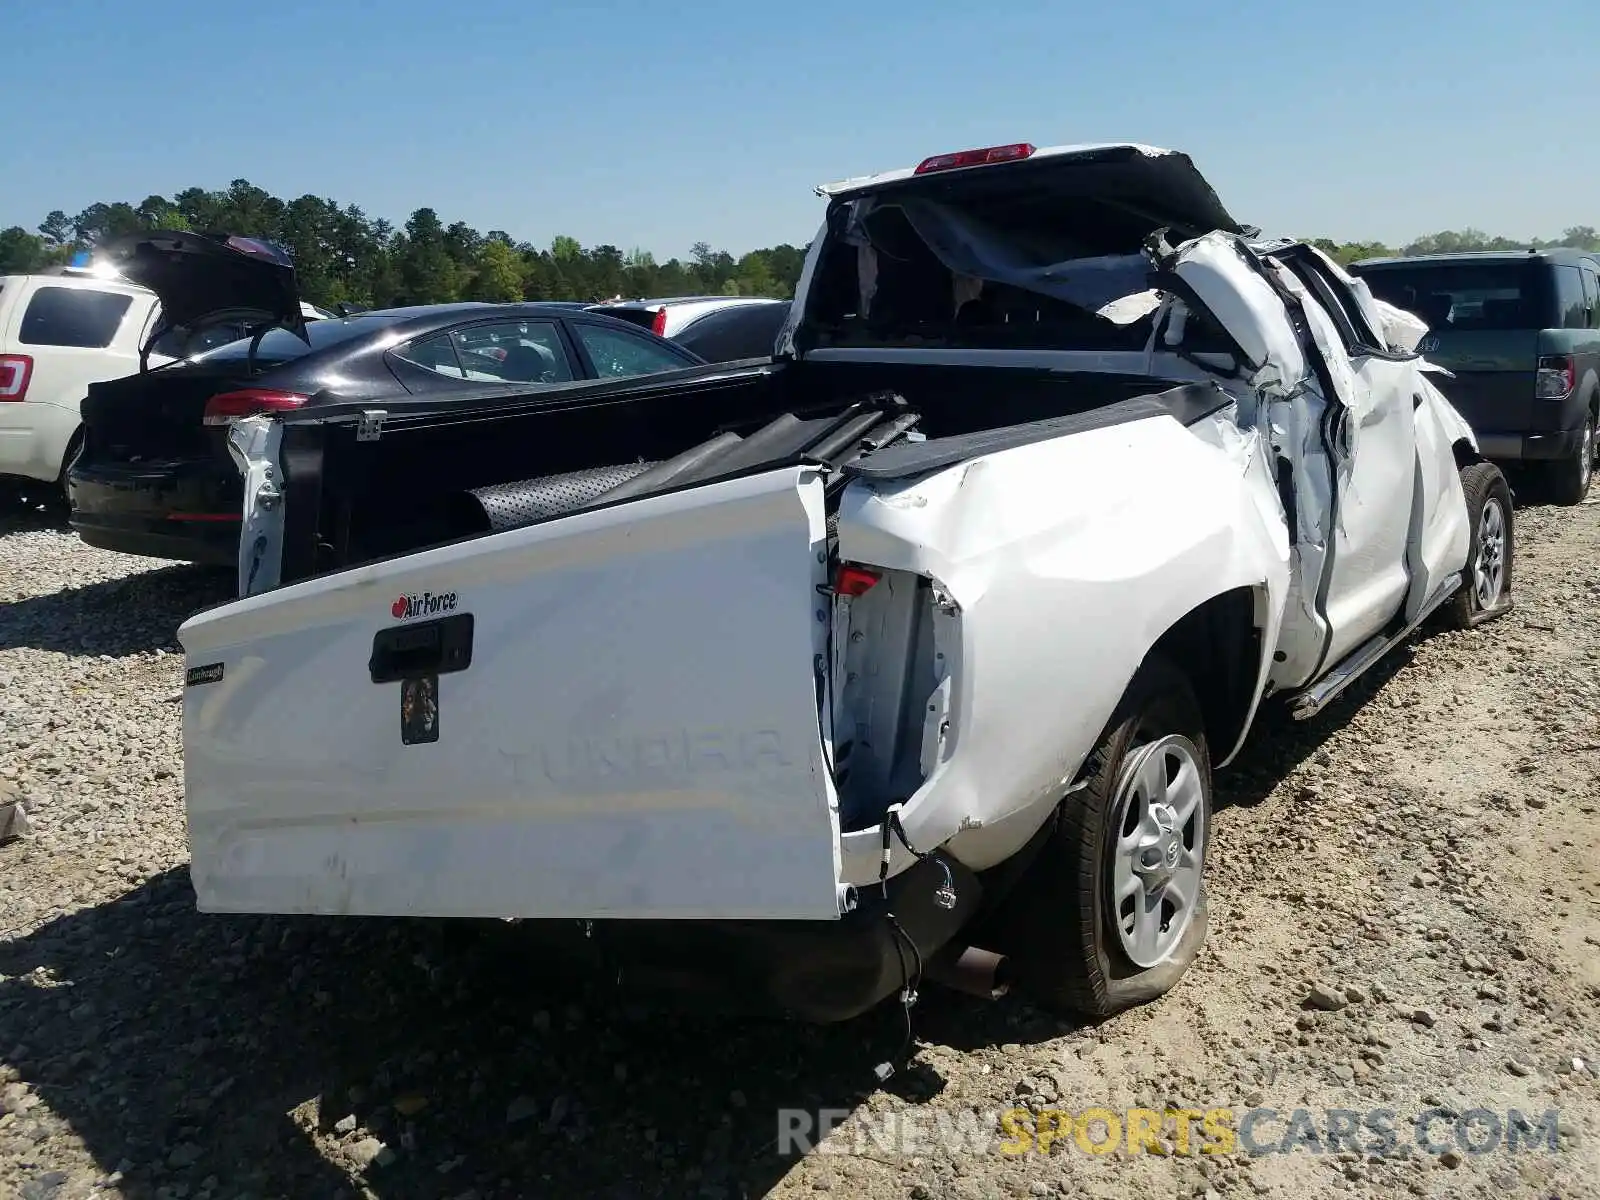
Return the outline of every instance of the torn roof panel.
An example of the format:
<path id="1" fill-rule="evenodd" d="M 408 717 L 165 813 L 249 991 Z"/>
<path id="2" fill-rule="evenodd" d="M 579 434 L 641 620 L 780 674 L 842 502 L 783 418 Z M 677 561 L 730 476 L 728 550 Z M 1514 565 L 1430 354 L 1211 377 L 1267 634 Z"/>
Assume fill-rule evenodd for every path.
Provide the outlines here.
<path id="1" fill-rule="evenodd" d="M 1073 158 L 1089 158 L 1102 156 L 1109 152 L 1121 151 L 1156 157 L 1176 154 L 1172 150 L 1130 142 L 1109 142 L 1060 145 L 1036 149 L 1027 159 L 1019 161 L 1035 162 L 1046 158 L 1069 160 Z M 870 175 L 855 177 L 834 183 L 821 185 L 815 189 L 819 196 L 834 197 L 871 190 L 915 177 L 915 166 Z M 978 166 L 958 169 L 964 171 L 978 170 Z"/>

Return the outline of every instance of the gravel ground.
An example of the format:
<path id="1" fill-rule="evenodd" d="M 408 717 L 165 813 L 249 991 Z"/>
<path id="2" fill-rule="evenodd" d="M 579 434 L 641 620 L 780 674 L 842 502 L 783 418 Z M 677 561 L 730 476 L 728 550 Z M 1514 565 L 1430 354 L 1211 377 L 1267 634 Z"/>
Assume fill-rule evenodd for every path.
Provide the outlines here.
<path id="1" fill-rule="evenodd" d="M 899 1037 L 896 1011 L 828 1030 L 655 1011 L 598 981 L 552 978 L 506 934 L 450 953 L 422 923 L 223 918 L 197 915 L 185 869 L 176 624 L 190 611 L 226 597 L 226 576 L 93 551 L 76 542 L 56 515 L 14 506 L 0 511 L 0 799 L 21 797 L 34 831 L 0 848 L 0 1195 L 24 1197 L 434 1197 L 836 1194 L 867 1197 L 1083 1195 L 1105 1197 L 1594 1196 L 1600 1173 L 1600 837 L 1594 811 L 1600 798 L 1600 504 L 1520 510 L 1517 611 L 1480 632 L 1422 637 L 1316 723 L 1263 733 L 1220 781 L 1208 950 L 1172 996 L 1097 1027 L 1076 1027 L 1009 999 L 992 1005 L 928 991 L 915 1011 L 922 1048 L 912 1069 L 878 1087 L 870 1068 Z M 1165 1108 L 1262 1110 L 1251 1145 L 1290 1144 L 1291 1152 L 1206 1154 L 1166 1133 L 1167 1154 L 1089 1153 L 1064 1133 L 1048 1153 L 1005 1154 L 997 1113 Z M 1532 1149 L 1463 1152 L 1451 1128 L 1459 1114 L 1480 1146 L 1512 1107 L 1535 1118 L 1559 1112 Z M 782 1153 L 779 1109 L 850 1113 L 817 1154 Z M 1330 1109 L 1370 1122 L 1361 1141 L 1330 1141 Z M 1375 1110 L 1389 1110 L 1397 1145 L 1374 1151 Z M 1414 1117 L 1441 1109 L 1429 1147 L 1415 1146 Z"/>

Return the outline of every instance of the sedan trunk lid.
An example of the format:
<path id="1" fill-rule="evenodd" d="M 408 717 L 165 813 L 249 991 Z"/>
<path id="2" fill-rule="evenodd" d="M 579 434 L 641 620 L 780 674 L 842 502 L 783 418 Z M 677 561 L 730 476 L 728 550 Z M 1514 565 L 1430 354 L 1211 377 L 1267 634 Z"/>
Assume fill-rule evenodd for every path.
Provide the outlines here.
<path id="1" fill-rule="evenodd" d="M 174 328 L 189 329 L 229 321 L 270 328 L 278 325 L 303 336 L 306 317 L 298 294 L 293 265 L 283 249 L 258 239 L 222 234 L 201 234 L 159 229 L 114 240 L 101 248 L 100 257 L 129 281 L 152 290 L 161 304 L 161 318 L 147 339 L 146 347 Z"/>

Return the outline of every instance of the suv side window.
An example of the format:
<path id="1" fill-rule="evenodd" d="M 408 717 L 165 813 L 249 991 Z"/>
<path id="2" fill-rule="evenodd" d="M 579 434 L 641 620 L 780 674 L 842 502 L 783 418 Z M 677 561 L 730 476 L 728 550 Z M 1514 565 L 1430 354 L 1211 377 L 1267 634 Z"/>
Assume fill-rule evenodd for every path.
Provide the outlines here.
<path id="1" fill-rule="evenodd" d="M 97 349 L 109 346 L 132 302 L 130 295 L 88 289 L 44 286 L 34 293 L 23 316 L 18 337 L 23 344 Z"/>
<path id="2" fill-rule="evenodd" d="M 1587 261 L 1581 264 L 1582 283 L 1585 303 L 1589 319 L 1587 323 L 1589 328 L 1600 328 L 1600 272 Z"/>
<path id="3" fill-rule="evenodd" d="M 1556 265 L 1554 271 L 1556 290 L 1556 311 L 1560 318 L 1559 327 L 1568 328 L 1588 328 L 1590 323 L 1586 309 L 1583 284 L 1580 272 L 1576 266 Z"/>

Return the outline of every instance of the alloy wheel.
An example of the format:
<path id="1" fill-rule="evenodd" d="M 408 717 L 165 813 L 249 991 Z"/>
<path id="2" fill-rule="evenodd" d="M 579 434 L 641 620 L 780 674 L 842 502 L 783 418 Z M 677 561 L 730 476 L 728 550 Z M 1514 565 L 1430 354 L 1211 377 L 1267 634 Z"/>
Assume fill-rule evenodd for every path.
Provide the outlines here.
<path id="1" fill-rule="evenodd" d="M 1116 795 L 1114 811 L 1116 842 L 1108 862 L 1111 910 L 1124 953 L 1136 966 L 1148 968 L 1162 963 L 1180 943 L 1199 903 L 1208 831 L 1203 803 L 1204 784 L 1197 747 L 1185 737 L 1172 734 L 1137 749 L 1125 764 Z"/>

